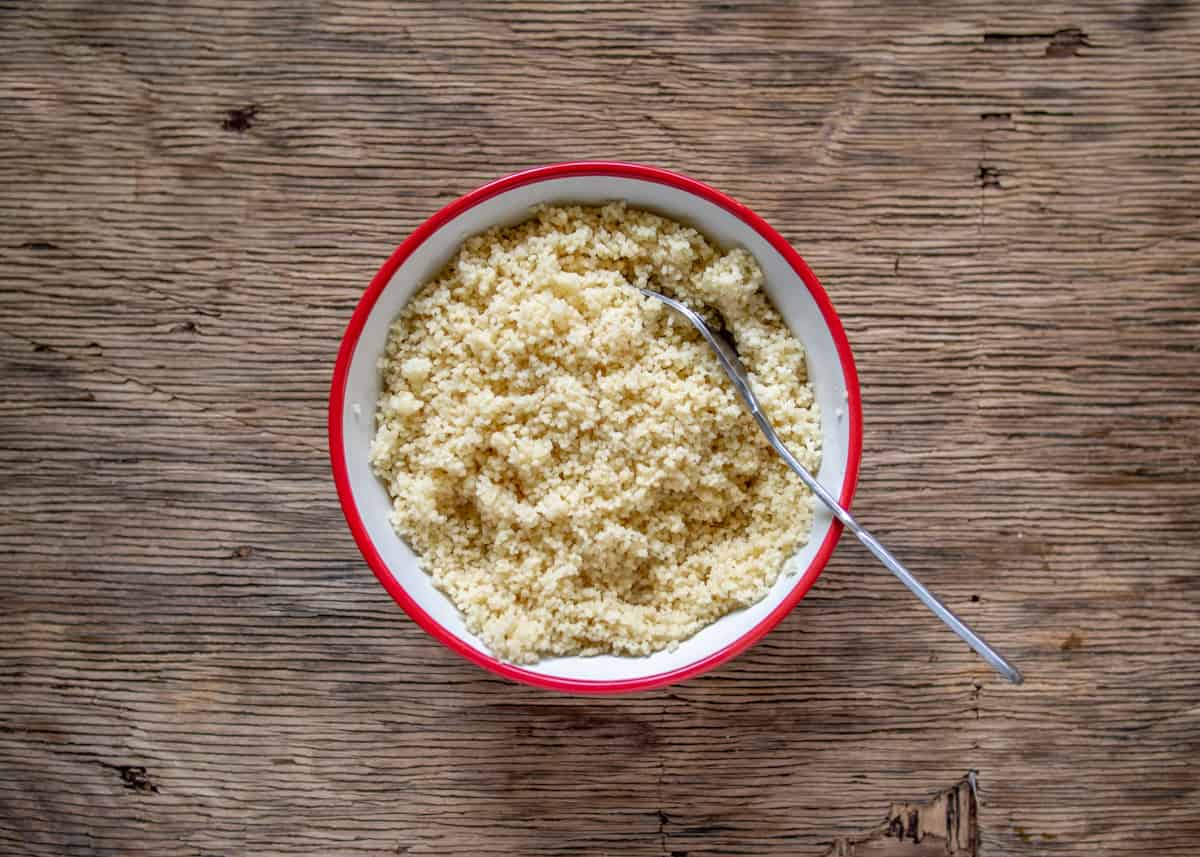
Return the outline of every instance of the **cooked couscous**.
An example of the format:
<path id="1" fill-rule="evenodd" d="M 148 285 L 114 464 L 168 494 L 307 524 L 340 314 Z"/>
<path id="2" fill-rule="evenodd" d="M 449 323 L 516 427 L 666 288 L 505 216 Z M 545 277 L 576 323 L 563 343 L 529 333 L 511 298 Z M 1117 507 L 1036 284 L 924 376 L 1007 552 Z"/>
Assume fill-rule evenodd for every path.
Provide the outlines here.
<path id="1" fill-rule="evenodd" d="M 812 498 L 770 448 L 695 328 L 634 286 L 666 291 L 696 307 L 716 307 L 732 332 L 765 411 L 800 461 L 815 471 L 821 454 L 818 412 L 806 375 L 804 351 L 761 290 L 763 276 L 753 257 L 741 248 L 723 252 L 690 227 L 619 203 L 600 207 L 545 207 L 524 223 L 470 238 L 443 271 L 411 300 L 392 327 L 381 364 L 383 382 L 371 459 L 394 502 L 392 524 L 419 556 L 423 568 L 461 611 L 469 628 L 500 658 L 526 664 L 545 656 L 608 653 L 641 656 L 677 643 L 719 617 L 761 599 L 811 529 Z"/>

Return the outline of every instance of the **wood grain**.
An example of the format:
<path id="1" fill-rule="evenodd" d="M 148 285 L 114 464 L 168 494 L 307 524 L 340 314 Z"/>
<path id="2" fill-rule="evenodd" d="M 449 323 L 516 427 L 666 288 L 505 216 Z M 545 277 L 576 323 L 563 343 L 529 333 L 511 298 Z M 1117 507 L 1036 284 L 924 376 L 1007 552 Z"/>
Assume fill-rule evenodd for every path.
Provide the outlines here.
<path id="1" fill-rule="evenodd" d="M 1200 837 L 1200 489 L 1196 449 L 1200 411 L 1200 8 L 1189 2 L 1067 4 L 701 3 L 561 5 L 533 0 L 487 4 L 82 2 L 0 3 L 0 596 L 0 853 L 43 855 L 437 854 L 816 855 L 870 833 L 891 803 L 921 801 L 976 771 L 981 855 L 1192 854 Z M 762 644 L 716 673 L 662 692 L 605 700 L 563 698 L 496 681 L 425 638 L 376 585 L 347 535 L 328 475 L 323 416 L 333 356 L 352 307 L 379 264 L 419 222 L 451 198 L 517 167 L 586 156 L 639 160 L 685 171 L 749 203 L 791 240 L 826 284 L 852 337 L 864 391 L 867 453 L 855 509 L 919 574 L 1026 670 L 1025 687 L 1006 687 L 853 544 L 843 544 L 810 597 Z"/>

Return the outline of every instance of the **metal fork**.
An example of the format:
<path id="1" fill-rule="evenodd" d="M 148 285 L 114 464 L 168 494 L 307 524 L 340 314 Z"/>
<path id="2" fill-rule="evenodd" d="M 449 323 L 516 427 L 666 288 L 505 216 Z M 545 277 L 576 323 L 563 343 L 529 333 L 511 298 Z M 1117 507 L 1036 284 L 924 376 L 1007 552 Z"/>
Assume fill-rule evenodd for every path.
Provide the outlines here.
<path id="1" fill-rule="evenodd" d="M 732 382 L 739 396 L 774 449 L 812 492 L 824 503 L 844 526 L 936 615 L 999 673 L 1014 684 L 1020 684 L 1024 677 L 1015 666 L 988 644 L 935 595 L 922 584 L 825 489 L 792 454 L 779 437 L 763 412 L 751 386 L 747 369 L 739 358 L 734 342 L 725 332 L 712 329 L 700 315 L 681 302 L 653 290 L 639 288 L 644 295 L 657 299 L 688 320 L 703 336 L 715 353 L 721 366 Z"/>

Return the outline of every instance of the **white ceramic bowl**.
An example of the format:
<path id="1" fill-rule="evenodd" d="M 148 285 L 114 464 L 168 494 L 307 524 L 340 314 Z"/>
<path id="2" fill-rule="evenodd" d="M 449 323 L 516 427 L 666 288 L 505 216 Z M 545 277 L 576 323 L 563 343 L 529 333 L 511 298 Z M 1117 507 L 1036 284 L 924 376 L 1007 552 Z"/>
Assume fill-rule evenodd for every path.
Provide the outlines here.
<path id="1" fill-rule="evenodd" d="M 417 623 L 446 646 L 495 673 L 534 685 L 578 693 L 628 692 L 674 683 L 712 668 L 754 644 L 783 618 L 815 582 L 834 547 L 842 528 L 825 509 L 817 507 L 811 538 L 788 566 L 799 573 L 781 574 L 765 598 L 755 605 L 725 616 L 671 650 L 639 658 L 612 656 L 552 658 L 525 668 L 498 661 L 466 627 L 454 605 L 430 583 L 413 553 L 389 525 L 390 501 L 382 483 L 371 472 L 368 455 L 381 379 L 377 367 L 390 325 L 413 294 L 451 258 L 465 239 L 498 224 L 512 224 L 527 218 L 533 206 L 543 203 L 599 203 L 622 200 L 692 226 L 723 247 L 742 246 L 754 255 L 764 272 L 768 295 L 807 351 L 810 379 L 821 410 L 823 456 L 818 478 L 848 507 L 855 488 L 861 451 L 861 412 L 858 384 L 850 347 L 836 313 L 815 275 L 780 235 L 746 207 L 698 181 L 657 168 L 625 163 L 579 162 L 540 167 L 494 181 L 445 206 L 405 240 L 378 272 L 360 301 L 345 332 L 336 363 L 329 404 L 329 437 L 333 472 L 342 507 L 357 544 L 380 582 Z"/>

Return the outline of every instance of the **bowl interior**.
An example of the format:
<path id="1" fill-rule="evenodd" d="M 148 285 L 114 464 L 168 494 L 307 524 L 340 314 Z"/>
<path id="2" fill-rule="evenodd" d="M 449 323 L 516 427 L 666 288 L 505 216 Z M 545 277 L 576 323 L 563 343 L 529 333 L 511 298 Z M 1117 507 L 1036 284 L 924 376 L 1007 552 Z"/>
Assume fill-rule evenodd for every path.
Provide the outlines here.
<path id="1" fill-rule="evenodd" d="M 843 365 L 834 336 L 820 306 L 795 269 L 768 240 L 734 212 L 686 189 L 647 179 L 608 175 L 575 175 L 537 180 L 508 188 L 458 212 L 430 234 L 402 261 L 370 308 L 348 365 L 340 417 L 347 486 L 367 537 L 389 575 L 428 617 L 453 638 L 452 645 L 485 665 L 497 665 L 481 642 L 467 630 L 455 606 L 432 586 L 413 553 L 392 528 L 388 519 L 391 504 L 384 487 L 371 471 L 368 458 L 380 381 L 377 365 L 391 324 L 409 298 L 451 258 L 465 238 L 498 224 L 513 224 L 529 217 L 532 206 L 544 203 L 599 204 L 619 199 L 693 226 L 723 247 L 742 246 L 754 255 L 764 271 L 767 291 L 793 333 L 802 340 L 808 355 L 809 375 L 821 412 L 824 451 L 818 478 L 838 497 L 852 484 L 858 462 L 851 463 L 851 439 L 858 428 L 847 404 L 854 369 Z M 805 591 L 818 574 L 837 534 L 831 533 L 832 516 L 818 505 L 810 540 L 789 562 L 766 597 L 755 605 L 725 616 L 672 650 L 638 658 L 611 656 L 553 658 L 522 669 L 516 677 L 531 681 L 636 682 L 680 670 L 704 661 L 718 662 L 768 629 L 793 590 Z"/>

